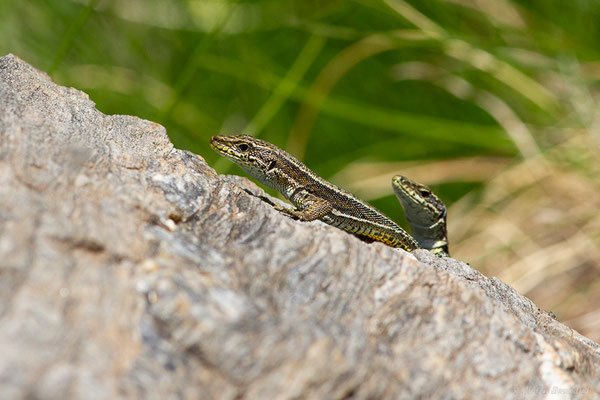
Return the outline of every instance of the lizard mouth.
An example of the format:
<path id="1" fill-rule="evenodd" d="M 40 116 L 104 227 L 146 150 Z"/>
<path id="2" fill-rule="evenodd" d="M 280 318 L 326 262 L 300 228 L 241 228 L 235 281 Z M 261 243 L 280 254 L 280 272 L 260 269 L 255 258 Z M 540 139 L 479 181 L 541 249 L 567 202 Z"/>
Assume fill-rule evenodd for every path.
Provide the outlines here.
<path id="1" fill-rule="evenodd" d="M 211 137 L 210 142 L 212 149 L 224 155 L 232 155 L 233 151 L 233 149 L 231 145 L 230 145 L 225 137 L 221 135 L 216 135 Z"/>
<path id="2" fill-rule="evenodd" d="M 215 135 L 211 137 L 210 142 L 211 147 L 216 148 L 220 148 L 224 146 L 224 137 L 220 135 Z"/>
<path id="3" fill-rule="evenodd" d="M 241 166 L 247 164 L 248 162 L 249 155 L 247 151 L 240 150 L 240 146 L 244 146 L 243 142 L 241 145 L 238 140 L 234 137 L 222 135 L 216 135 L 211 137 L 210 141 L 210 145 L 213 150 L 218 153 L 222 156 L 237 164 Z"/>

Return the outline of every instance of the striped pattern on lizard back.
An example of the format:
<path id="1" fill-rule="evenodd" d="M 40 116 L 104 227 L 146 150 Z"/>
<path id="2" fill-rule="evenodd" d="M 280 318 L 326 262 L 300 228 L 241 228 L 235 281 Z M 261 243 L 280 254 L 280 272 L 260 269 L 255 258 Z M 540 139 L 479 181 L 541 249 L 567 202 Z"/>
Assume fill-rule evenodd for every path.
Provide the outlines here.
<path id="1" fill-rule="evenodd" d="M 393 247 L 400 247 L 410 251 L 418 247 L 417 242 L 405 231 L 394 222 L 375 208 L 346 191 L 321 178 L 305 165 L 290 154 L 268 142 L 248 136 L 219 136 L 210 139 L 213 149 L 237 164 L 250 175 L 262 183 L 278 191 L 295 206 L 297 210 L 287 211 L 301 220 L 309 221 L 317 218 L 327 223 L 368 240 L 382 242 Z"/>

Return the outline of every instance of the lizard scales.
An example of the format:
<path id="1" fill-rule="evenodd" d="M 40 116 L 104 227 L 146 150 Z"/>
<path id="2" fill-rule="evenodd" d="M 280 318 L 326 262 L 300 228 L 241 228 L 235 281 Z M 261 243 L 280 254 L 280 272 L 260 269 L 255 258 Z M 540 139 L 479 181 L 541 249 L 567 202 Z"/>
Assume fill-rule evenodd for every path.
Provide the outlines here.
<path id="1" fill-rule="evenodd" d="M 439 256 L 449 256 L 447 228 L 446 218 L 447 214 L 447 209 L 444 203 L 426 186 L 401 175 L 395 175 L 392 180 L 392 186 L 399 201 L 404 209 L 406 216 L 411 228 L 412 235 L 423 248 L 430 250 L 435 254 Z"/>
<path id="2" fill-rule="evenodd" d="M 237 164 L 251 176 L 267 186 L 278 191 L 295 206 L 295 210 L 276 208 L 306 222 L 317 219 L 368 240 L 383 242 L 392 247 L 399 247 L 409 251 L 419 248 L 419 244 L 403 229 L 377 209 L 348 192 L 323 179 L 290 154 L 268 142 L 247 135 L 230 136 L 219 135 L 211 137 L 211 146 L 215 151 Z"/>

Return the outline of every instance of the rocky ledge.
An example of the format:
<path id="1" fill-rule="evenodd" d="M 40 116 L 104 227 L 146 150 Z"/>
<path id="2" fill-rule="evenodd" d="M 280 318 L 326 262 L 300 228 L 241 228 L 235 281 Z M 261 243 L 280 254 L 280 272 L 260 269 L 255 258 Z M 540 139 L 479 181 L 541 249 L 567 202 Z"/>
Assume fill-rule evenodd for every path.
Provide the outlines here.
<path id="1" fill-rule="evenodd" d="M 105 399 L 128 398 L 252 399 L 541 398 L 597 398 L 600 394 L 600 346 L 562 324 L 497 279 L 485 277 L 467 265 L 451 258 L 440 259 L 421 249 L 411 254 L 379 244 L 368 244 L 320 222 L 302 223 L 285 217 L 251 194 L 262 192 L 245 178 L 220 176 L 199 156 L 174 148 L 161 125 L 134 117 L 102 115 L 84 92 L 55 85 L 48 77 L 13 55 L 0 58 L 0 355 L 0 399 Z"/>

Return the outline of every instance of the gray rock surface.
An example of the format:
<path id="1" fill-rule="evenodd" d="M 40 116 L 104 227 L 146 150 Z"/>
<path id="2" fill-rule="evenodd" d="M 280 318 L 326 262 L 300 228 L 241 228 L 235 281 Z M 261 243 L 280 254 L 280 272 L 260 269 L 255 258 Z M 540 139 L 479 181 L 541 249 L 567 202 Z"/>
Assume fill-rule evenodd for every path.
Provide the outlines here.
<path id="1" fill-rule="evenodd" d="M 410 254 L 378 244 L 368 244 L 320 222 L 304 223 L 288 219 L 248 192 L 264 194 L 246 178 L 218 176 L 201 157 L 173 148 L 162 126 L 130 116 L 107 116 L 98 111 L 85 93 L 56 85 L 45 75 L 11 54 L 0 59 L 0 380 L 0 399 L 106 399 L 129 398 L 249 399 L 544 398 L 597 398 L 600 394 L 600 346 L 566 327 L 499 280 L 487 278 L 460 261 L 436 258 L 423 249 Z"/>

